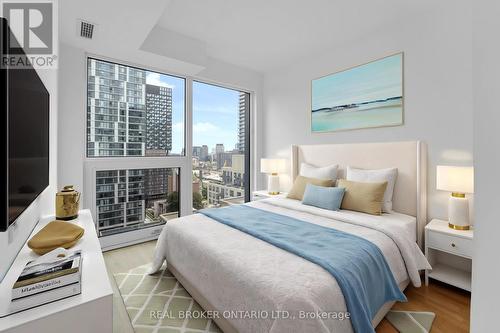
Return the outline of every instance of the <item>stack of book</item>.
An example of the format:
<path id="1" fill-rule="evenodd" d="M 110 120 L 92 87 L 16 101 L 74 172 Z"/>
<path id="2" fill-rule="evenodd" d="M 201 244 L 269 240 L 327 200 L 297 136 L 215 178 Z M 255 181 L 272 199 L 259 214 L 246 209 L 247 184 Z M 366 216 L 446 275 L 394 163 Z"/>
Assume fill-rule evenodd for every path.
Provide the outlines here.
<path id="1" fill-rule="evenodd" d="M 47 262 L 33 264 L 33 262 L 28 263 L 17 280 L 13 287 L 12 294 L 11 310 L 15 312 L 27 309 L 68 297 L 81 293 L 81 270 L 82 260 L 81 251 L 70 252 L 65 258 L 56 258 Z"/>

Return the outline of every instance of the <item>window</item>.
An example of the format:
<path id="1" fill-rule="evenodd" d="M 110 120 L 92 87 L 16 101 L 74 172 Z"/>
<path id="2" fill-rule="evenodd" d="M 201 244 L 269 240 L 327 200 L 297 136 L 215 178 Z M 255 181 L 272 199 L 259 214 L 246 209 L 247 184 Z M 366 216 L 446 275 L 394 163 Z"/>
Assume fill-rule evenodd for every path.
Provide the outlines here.
<path id="1" fill-rule="evenodd" d="M 92 171 L 85 174 L 93 180 L 92 199 L 89 204 L 93 209 L 96 228 L 100 237 L 122 235 L 121 243 L 132 241 L 136 232 L 151 227 L 160 226 L 170 219 L 179 216 L 180 206 L 179 198 L 181 166 L 185 148 L 184 130 L 185 122 L 185 79 L 142 69 L 92 58 L 87 59 L 87 158 L 87 164 Z M 143 232 L 136 237 L 145 237 Z"/>
<path id="2" fill-rule="evenodd" d="M 87 135 L 87 157 L 93 157 L 182 156 L 184 152 L 185 79 L 163 74 L 95 59 L 89 57 L 87 66 L 88 74 Z"/>
<path id="3" fill-rule="evenodd" d="M 250 97 L 249 93 L 126 65 L 93 58 L 87 58 L 87 104 L 85 180 L 84 196 L 85 206 L 91 208 L 102 247 L 106 249 L 157 237 L 163 225 L 173 218 L 207 207 L 216 207 L 248 201 L 250 196 L 249 187 L 249 137 Z M 193 120 L 192 128 L 186 129 L 186 115 L 190 115 Z M 185 133 L 192 133 L 192 138 L 186 146 Z M 186 96 L 190 97 L 192 103 L 186 103 Z"/>
<path id="4" fill-rule="evenodd" d="M 245 171 L 249 169 L 249 114 L 250 106 L 248 93 L 194 81 L 193 86 L 193 143 L 192 152 L 193 160 L 192 164 L 193 180 L 193 210 L 209 207 L 217 207 L 249 201 L 249 173 Z"/>

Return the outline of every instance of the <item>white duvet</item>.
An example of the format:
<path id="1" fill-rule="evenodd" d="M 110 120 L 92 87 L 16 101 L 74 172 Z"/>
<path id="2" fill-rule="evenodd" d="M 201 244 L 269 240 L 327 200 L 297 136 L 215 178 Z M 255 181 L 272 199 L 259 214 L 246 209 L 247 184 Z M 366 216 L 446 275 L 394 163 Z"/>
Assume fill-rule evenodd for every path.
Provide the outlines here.
<path id="1" fill-rule="evenodd" d="M 151 271 L 159 270 L 164 260 L 172 264 L 218 311 L 232 311 L 236 313 L 247 313 L 251 311 L 263 311 L 268 314 L 281 312 L 286 314 L 297 315 L 296 319 L 259 318 L 230 318 L 231 324 L 240 332 L 256 333 L 261 332 L 283 333 L 294 332 L 353 332 L 349 319 L 319 318 L 315 313 L 347 312 L 343 295 L 334 277 L 321 267 L 304 259 L 209 218 L 199 213 L 167 222 L 159 238 Z M 297 218 L 301 220 L 350 233 L 367 239 L 379 247 L 384 255 L 398 284 L 410 279 L 414 286 L 420 286 L 421 282 L 418 270 L 431 268 L 415 242 L 414 228 L 408 228 L 412 221 L 400 214 L 376 216 L 346 211 L 335 212 L 303 205 L 299 201 L 279 198 L 247 203 L 253 207 Z M 299 319 L 300 314 L 313 314 L 312 319 Z"/>

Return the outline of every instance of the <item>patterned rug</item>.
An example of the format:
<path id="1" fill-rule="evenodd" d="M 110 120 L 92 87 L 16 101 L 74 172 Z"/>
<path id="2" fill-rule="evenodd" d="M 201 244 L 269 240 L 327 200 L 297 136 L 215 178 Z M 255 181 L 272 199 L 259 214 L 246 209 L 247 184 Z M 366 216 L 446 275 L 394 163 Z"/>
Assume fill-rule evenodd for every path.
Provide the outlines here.
<path id="1" fill-rule="evenodd" d="M 154 275 L 145 274 L 150 265 L 144 265 L 132 269 L 125 273 L 113 274 L 119 289 L 135 333 L 222 333 L 213 320 L 201 318 L 183 318 L 179 314 L 188 311 L 199 313 L 203 311 L 200 306 L 169 271 L 165 269 Z M 389 311 L 386 318 L 400 333 L 429 333 L 436 314 L 430 312 Z"/>
<path id="2" fill-rule="evenodd" d="M 427 333 L 431 331 L 432 324 L 435 318 L 435 314 L 431 312 L 423 312 L 401 311 L 394 311 L 390 310 L 386 316 L 386 318 L 399 332 L 404 333 Z"/>
<path id="3" fill-rule="evenodd" d="M 188 311 L 195 313 L 201 313 L 202 309 L 169 271 L 165 269 L 154 275 L 145 274 L 150 265 L 143 265 L 124 273 L 113 274 L 133 327 L 136 333 L 210 333 L 215 332 L 220 333 L 221 331 L 212 320 L 201 318 L 188 319 L 179 314 Z"/>

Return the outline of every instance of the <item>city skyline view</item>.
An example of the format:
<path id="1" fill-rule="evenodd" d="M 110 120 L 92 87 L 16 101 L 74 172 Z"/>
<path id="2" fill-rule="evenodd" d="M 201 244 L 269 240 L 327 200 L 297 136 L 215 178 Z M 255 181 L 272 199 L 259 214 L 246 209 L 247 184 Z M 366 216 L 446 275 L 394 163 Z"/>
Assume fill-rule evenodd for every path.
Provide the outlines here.
<path id="1" fill-rule="evenodd" d="M 245 137 L 247 114 L 249 107 L 249 94 L 242 92 L 204 83 L 193 82 L 193 157 L 192 161 L 193 179 L 193 211 L 209 207 L 221 207 L 236 203 L 244 202 L 247 189 L 247 180 L 245 176 Z M 199 128 L 202 123 L 204 128 Z M 211 124 L 216 120 L 215 125 Z M 225 126 L 222 130 L 221 125 Z"/>
<path id="2" fill-rule="evenodd" d="M 210 153 L 218 143 L 224 144 L 225 149 L 229 151 L 235 148 L 238 138 L 234 134 L 238 129 L 238 125 L 239 91 L 195 81 L 193 83 L 193 146 L 198 146 L 207 145 Z M 184 79 L 148 71 L 146 77 L 146 84 L 168 87 L 172 89 L 172 154 L 180 154 L 184 146 Z"/>
<path id="3" fill-rule="evenodd" d="M 87 151 L 88 157 L 146 157 L 163 157 L 181 155 L 185 148 L 185 79 L 97 59 L 88 59 Z M 247 192 L 247 180 L 245 176 L 246 126 L 250 102 L 248 93 L 205 83 L 192 81 L 192 115 L 193 119 L 192 134 L 193 141 L 192 178 L 193 212 L 208 207 L 220 207 L 231 204 L 244 202 Z M 152 224 L 163 223 L 179 215 L 179 168 L 151 168 L 146 162 L 143 168 L 101 170 L 96 172 L 96 206 L 97 224 L 100 235 L 107 235 L 142 228 Z"/>
<path id="4" fill-rule="evenodd" d="M 198 146 L 207 145 L 210 153 L 216 146 L 216 144 L 223 144 L 226 151 L 234 150 L 237 142 L 238 126 L 239 91 L 194 81 L 193 84 L 193 146 Z"/>

